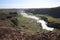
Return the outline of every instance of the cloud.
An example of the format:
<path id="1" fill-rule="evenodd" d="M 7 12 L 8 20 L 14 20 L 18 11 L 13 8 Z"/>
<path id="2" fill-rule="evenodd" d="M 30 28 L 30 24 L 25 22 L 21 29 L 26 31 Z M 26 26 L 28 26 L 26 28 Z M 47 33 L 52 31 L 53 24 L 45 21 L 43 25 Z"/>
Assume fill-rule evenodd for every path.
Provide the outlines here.
<path id="1" fill-rule="evenodd" d="M 0 4 L 0 8 L 49 8 L 53 7 L 60 6 L 60 2 L 57 2 L 57 3 L 51 0 L 45 0 L 47 1 L 41 0 L 32 0 L 28 1 L 26 0 L 25 2 L 17 3 L 12 3 L 14 4 L 9 3 L 5 4 Z M 55 0 L 55 1 L 56 1 L 57 0 Z"/>

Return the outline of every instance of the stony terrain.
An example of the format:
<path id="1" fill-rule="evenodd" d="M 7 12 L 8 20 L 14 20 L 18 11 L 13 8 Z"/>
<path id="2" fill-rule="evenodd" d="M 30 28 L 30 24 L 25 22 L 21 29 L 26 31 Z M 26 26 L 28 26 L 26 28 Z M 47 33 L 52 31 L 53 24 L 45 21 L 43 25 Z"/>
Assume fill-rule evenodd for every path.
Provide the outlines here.
<path id="1" fill-rule="evenodd" d="M 30 35 L 28 35 L 26 31 L 22 30 L 15 29 L 17 28 L 15 27 L 8 22 L 10 21 L 4 20 L 0 20 L 0 40 L 60 40 L 60 34 L 55 32 L 50 31 L 48 32 L 36 32 Z M 31 25 L 32 25 L 32 24 L 31 23 Z"/>
<path id="2" fill-rule="evenodd" d="M 13 28 L 14 29 L 10 28 L 0 28 L 0 40 L 60 40 L 60 34 L 54 33 L 56 32 L 50 32 L 52 31 L 45 33 L 40 33 L 38 32 L 31 35 L 27 35 L 25 31 L 17 30 Z"/>

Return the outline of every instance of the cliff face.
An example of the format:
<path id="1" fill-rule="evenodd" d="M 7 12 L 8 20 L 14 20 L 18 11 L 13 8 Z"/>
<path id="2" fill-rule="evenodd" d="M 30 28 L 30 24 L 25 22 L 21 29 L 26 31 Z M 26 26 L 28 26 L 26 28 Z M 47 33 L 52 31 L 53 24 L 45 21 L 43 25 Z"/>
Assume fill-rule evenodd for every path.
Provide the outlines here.
<path id="1" fill-rule="evenodd" d="M 60 7 L 56 7 L 52 8 L 44 8 L 32 9 L 27 9 L 26 12 L 29 12 L 35 14 L 40 14 L 49 15 L 55 18 L 60 18 Z"/>
<path id="2" fill-rule="evenodd" d="M 55 7 L 57 8 L 51 8 L 49 11 L 49 15 L 56 18 L 60 18 L 60 7 Z"/>

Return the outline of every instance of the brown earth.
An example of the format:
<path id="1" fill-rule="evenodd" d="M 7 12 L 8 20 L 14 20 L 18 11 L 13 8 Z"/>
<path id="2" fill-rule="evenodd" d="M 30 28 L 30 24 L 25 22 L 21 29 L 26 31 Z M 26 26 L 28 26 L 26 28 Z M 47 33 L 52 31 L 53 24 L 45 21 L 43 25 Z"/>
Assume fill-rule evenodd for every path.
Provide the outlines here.
<path id="1" fill-rule="evenodd" d="M 10 28 L 0 28 L 0 40 L 24 40 L 28 39 L 28 35 L 23 31 L 17 30 L 13 28 L 14 29 Z"/>
<path id="2" fill-rule="evenodd" d="M 60 40 L 60 36 L 59 38 L 60 34 L 58 34 L 54 32 L 49 31 L 51 32 L 41 33 L 35 33 L 35 34 L 31 36 L 31 40 Z"/>
<path id="3" fill-rule="evenodd" d="M 37 33 L 30 35 L 30 36 L 25 33 L 26 32 L 19 30 L 14 29 L 16 28 L 12 28 L 6 27 L 8 28 L 2 28 L 1 26 L 0 31 L 0 40 L 60 40 L 60 34 L 54 33 L 56 32 L 52 32 L 50 31 L 51 32 L 41 33 L 37 32 Z"/>
<path id="4" fill-rule="evenodd" d="M 13 22 L 10 21 L 12 20 L 7 19 L 5 20 L 0 20 L 0 27 L 16 27 L 16 24 L 15 26 Z"/>

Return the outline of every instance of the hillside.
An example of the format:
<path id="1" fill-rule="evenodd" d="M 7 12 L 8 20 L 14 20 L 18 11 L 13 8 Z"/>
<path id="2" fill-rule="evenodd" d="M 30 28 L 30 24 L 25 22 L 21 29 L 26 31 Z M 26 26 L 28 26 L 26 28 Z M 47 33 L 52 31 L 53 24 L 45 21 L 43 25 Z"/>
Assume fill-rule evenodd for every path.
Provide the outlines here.
<path id="1" fill-rule="evenodd" d="M 55 7 L 53 8 L 39 8 L 35 9 L 37 8 L 33 9 L 26 9 L 25 11 L 29 13 L 29 12 L 35 14 L 42 14 L 51 16 L 55 18 L 60 18 L 60 7 Z"/>
<path id="2" fill-rule="evenodd" d="M 39 34 L 39 32 L 29 35 L 24 31 L 14 29 L 14 30 L 10 28 L 0 28 L 0 40 L 60 40 L 60 34 L 54 33 L 56 32 L 53 32 L 49 31 L 51 32 L 42 33 L 40 32 Z"/>
<path id="3" fill-rule="evenodd" d="M 18 22 L 19 20 L 18 28 L 19 30 L 23 30 L 30 34 L 37 32 L 42 32 L 42 29 L 41 24 L 37 23 L 36 20 L 30 19 L 31 18 L 26 18 L 22 16 L 18 16 Z"/>
<path id="4" fill-rule="evenodd" d="M 57 30 L 57 29 L 54 30 L 53 31 L 48 31 L 48 30 L 42 29 L 42 26 L 41 26 L 42 25 L 36 22 L 36 20 L 33 19 L 27 18 L 20 15 L 19 15 L 20 13 L 18 13 L 19 10 L 17 11 L 15 8 L 14 10 L 4 10 L 2 11 L 2 10 L 0 10 L 0 40 L 60 40 L 60 29 Z M 55 10 L 55 8 L 50 9 L 48 8 L 48 9 L 41 9 L 41 10 L 39 9 L 39 10 L 38 9 L 34 9 L 32 10 L 32 9 L 28 9 L 28 13 L 30 13 L 30 11 L 33 11 L 33 12 L 31 12 L 31 15 L 33 15 L 39 17 L 44 20 L 46 21 L 47 20 L 49 25 L 52 27 L 50 24 L 54 24 L 53 26 L 55 27 L 55 26 L 58 27 L 59 26 L 59 28 L 60 28 L 60 26 L 58 25 L 57 24 L 60 24 L 60 16 L 58 14 L 57 17 L 49 13 L 46 12 L 49 12 L 49 10 L 52 11 L 52 13 L 58 13 L 59 14 L 58 11 L 60 10 L 59 8 Z M 24 10 L 26 10 L 25 8 Z M 52 11 L 53 9 L 54 11 Z M 58 10 L 57 12 L 56 10 Z M 46 17 L 46 18 L 43 17 Z M 31 10 L 29 11 L 29 10 Z M 32 14 L 32 13 L 34 13 Z M 46 18 L 48 18 L 46 19 Z M 56 23 L 58 23 L 56 24 Z M 59 9 L 59 10 L 58 10 Z M 18 14 L 17 14 L 18 13 Z M 47 13 L 47 14 L 46 13 Z M 55 14 L 56 15 L 56 14 Z M 50 23 L 49 23 L 50 22 Z M 56 24 L 56 25 L 55 25 Z M 56 25 L 57 25 L 57 26 Z"/>

